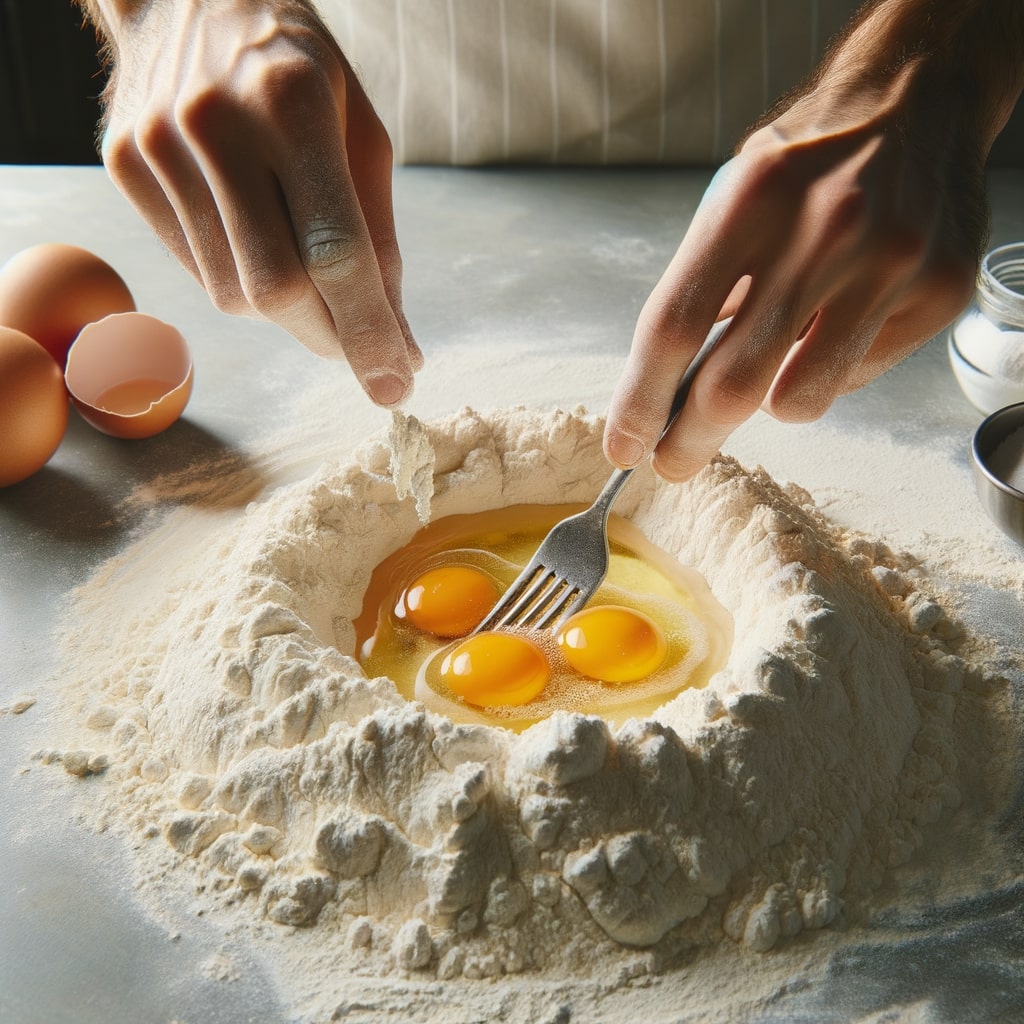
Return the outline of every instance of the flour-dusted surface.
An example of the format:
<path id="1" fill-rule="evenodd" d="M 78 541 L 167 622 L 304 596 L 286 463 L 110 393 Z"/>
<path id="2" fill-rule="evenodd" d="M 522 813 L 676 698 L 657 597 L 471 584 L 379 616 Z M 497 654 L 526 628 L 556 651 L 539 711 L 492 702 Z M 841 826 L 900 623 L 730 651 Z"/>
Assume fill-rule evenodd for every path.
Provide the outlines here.
<path id="1" fill-rule="evenodd" d="M 350 463 L 354 446 L 390 425 L 390 412 L 372 408 L 344 365 L 323 365 L 268 325 L 220 315 L 117 194 L 100 168 L 1 168 L 5 242 L 12 249 L 55 238 L 94 247 L 127 274 L 140 305 L 180 326 L 195 352 L 197 383 L 187 416 L 166 434 L 135 446 L 100 437 L 73 418 L 64 444 L 44 471 L 0 498 L 0 706 L 36 700 L 23 714 L 0 713 L 0 805 L 7 811 L 0 849 L 0 1018 L 98 1024 L 121 1020 L 210 1024 L 409 1021 L 672 1022 L 779 1024 L 898 1020 L 943 1024 L 1022 1019 L 1024 1006 L 1019 924 L 1024 888 L 1003 855 L 1019 849 L 1013 791 L 989 795 L 999 763 L 1014 764 L 1021 734 L 1018 702 L 1009 743 L 983 714 L 972 737 L 965 708 L 993 703 L 969 690 L 959 695 L 956 728 L 961 806 L 921 830 L 923 841 L 908 864 L 891 870 L 861 913 L 848 898 L 835 923 L 756 954 L 730 938 L 677 955 L 616 945 L 593 959 L 598 980 L 539 970 L 478 980 L 440 981 L 428 971 L 377 973 L 381 948 L 325 942 L 327 918 L 310 928 L 275 925 L 217 872 L 194 873 L 195 861 L 116 814 L 108 831 L 96 834 L 78 814 L 118 796 L 105 774 L 77 778 L 31 757 L 52 740 L 55 697 L 90 671 L 65 672 L 50 639 L 65 620 L 67 592 L 169 513 L 168 524 L 132 550 L 152 575 L 115 563 L 95 617 L 98 632 L 122 606 L 134 618 L 166 581 L 158 576 L 242 521 L 244 506 L 285 481 L 307 481 L 326 459 Z M 478 409 L 581 402 L 594 412 L 606 408 L 643 300 L 672 256 L 709 171 L 549 171 L 398 168 L 395 177 L 396 217 L 403 246 L 405 308 L 428 358 L 406 411 L 427 424 L 467 403 Z M 800 483 L 831 522 L 913 553 L 952 618 L 1009 656 L 1013 694 L 1023 693 L 1021 554 L 985 517 L 972 488 L 968 443 L 980 418 L 951 375 L 944 339 L 938 339 L 867 388 L 840 400 L 817 424 L 782 425 L 760 414 L 730 438 L 726 450 L 746 466 L 764 465 L 775 480 Z M 1024 199 L 1020 171 L 992 175 L 993 245 L 1024 238 Z"/>
<path id="2" fill-rule="evenodd" d="M 240 915 L 256 933 L 277 926 L 273 957 L 325 957 L 356 975 L 425 981 L 558 975 L 584 985 L 626 984 L 695 951 L 722 944 L 763 952 L 853 913 L 890 871 L 914 857 L 925 830 L 961 803 L 963 749 L 999 735 L 1001 683 L 985 652 L 948 617 L 912 558 L 828 523 L 806 493 L 721 457 L 688 485 L 668 485 L 641 471 L 616 506 L 659 547 L 702 572 L 736 624 L 729 664 L 702 691 L 686 691 L 651 718 L 611 730 L 600 719 L 562 713 L 520 735 L 489 727 L 457 726 L 401 699 L 388 679 L 367 679 L 353 658 L 353 623 L 372 569 L 420 528 L 416 500 L 396 496 L 395 449 L 384 434 L 355 455 L 197 527 L 181 513 L 105 568 L 78 593 L 65 650 L 71 736 L 42 755 L 95 785 L 101 821 L 131 834 L 143 874 L 178 873 L 194 879 L 207 912 Z M 415 464 L 432 467 L 431 516 L 526 502 L 590 501 L 607 476 L 596 417 L 518 408 L 484 415 L 469 410 L 416 427 Z"/>

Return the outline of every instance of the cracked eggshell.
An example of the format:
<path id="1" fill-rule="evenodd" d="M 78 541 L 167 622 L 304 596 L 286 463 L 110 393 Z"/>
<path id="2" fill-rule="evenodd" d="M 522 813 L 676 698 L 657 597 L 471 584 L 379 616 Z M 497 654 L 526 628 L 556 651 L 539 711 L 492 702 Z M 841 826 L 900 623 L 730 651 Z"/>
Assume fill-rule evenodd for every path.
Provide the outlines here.
<path id="1" fill-rule="evenodd" d="M 108 316 L 84 327 L 69 351 L 65 379 L 72 403 L 85 420 L 100 431 L 119 438 L 138 439 L 153 436 L 173 424 L 182 414 L 191 395 L 193 380 L 192 357 L 186 341 L 176 328 L 154 317 L 139 312 L 127 312 Z"/>

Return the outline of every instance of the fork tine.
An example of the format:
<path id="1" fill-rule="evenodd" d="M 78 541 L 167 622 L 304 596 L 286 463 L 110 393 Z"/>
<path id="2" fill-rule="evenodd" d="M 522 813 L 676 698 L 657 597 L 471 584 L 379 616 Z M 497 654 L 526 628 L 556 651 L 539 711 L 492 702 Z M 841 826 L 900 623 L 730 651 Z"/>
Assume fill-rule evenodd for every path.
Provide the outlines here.
<path id="1" fill-rule="evenodd" d="M 556 599 L 547 605 L 546 610 L 533 624 L 534 628 L 543 629 L 557 619 L 556 627 L 570 614 L 566 609 L 574 607 L 582 593 L 580 589 L 566 582 Z"/>
<path id="2" fill-rule="evenodd" d="M 561 582 L 557 576 L 545 566 L 539 564 L 528 582 L 532 584 L 516 599 L 497 622 L 497 626 L 518 625 L 525 625 L 530 619 L 550 598 L 551 592 Z"/>
<path id="3" fill-rule="evenodd" d="M 584 606 L 593 594 L 594 590 L 585 590 L 576 588 L 570 601 L 562 609 L 556 620 L 550 624 L 553 632 L 557 632 L 574 613 Z M 547 619 L 543 623 L 537 624 L 541 627 L 547 625 Z"/>
<path id="4" fill-rule="evenodd" d="M 571 588 L 571 584 L 563 577 L 557 575 L 550 569 L 546 586 L 529 606 L 524 606 L 522 612 L 512 624 L 525 627 L 529 626 L 534 629 L 541 628 L 541 622 L 546 621 L 545 613 L 552 604 L 557 607 L 561 602 L 566 591 Z M 545 619 L 538 620 L 538 616 L 545 616 Z"/>
<path id="5" fill-rule="evenodd" d="M 491 629 L 497 625 L 505 622 L 514 606 L 522 597 L 525 591 L 532 583 L 536 586 L 535 579 L 539 571 L 545 569 L 536 556 L 523 570 L 520 574 L 510 585 L 484 618 L 472 632 L 478 632 Z"/>

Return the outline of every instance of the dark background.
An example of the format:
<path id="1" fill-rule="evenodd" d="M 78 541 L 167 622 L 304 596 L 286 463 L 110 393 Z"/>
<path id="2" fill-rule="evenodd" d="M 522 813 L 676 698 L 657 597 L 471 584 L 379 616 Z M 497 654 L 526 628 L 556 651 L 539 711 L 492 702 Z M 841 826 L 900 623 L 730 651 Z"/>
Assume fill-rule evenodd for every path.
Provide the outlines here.
<path id="1" fill-rule="evenodd" d="M 69 0 L 0 0 L 0 163 L 77 164 L 98 162 L 95 138 L 99 112 L 98 98 L 104 83 L 96 55 L 95 34 L 90 26 L 82 24 L 82 14 Z M 1024 101 L 1019 103 L 1010 124 L 997 141 L 990 159 L 990 164 L 1024 166 Z"/>
<path id="2" fill-rule="evenodd" d="M 98 162 L 95 138 L 99 112 L 98 98 L 104 83 L 96 53 L 96 41 L 92 26 L 83 25 L 81 12 L 68 0 L 0 0 L 0 163 L 77 164 Z"/>

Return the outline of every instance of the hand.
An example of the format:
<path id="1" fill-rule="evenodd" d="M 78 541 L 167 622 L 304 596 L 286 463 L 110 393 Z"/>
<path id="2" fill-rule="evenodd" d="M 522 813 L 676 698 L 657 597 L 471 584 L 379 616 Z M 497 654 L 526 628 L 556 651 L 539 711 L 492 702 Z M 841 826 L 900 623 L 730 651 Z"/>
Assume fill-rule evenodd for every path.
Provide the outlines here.
<path id="1" fill-rule="evenodd" d="M 839 61 L 742 145 L 736 156 L 716 174 L 673 260 L 642 311 L 627 364 L 613 396 L 605 436 L 606 454 L 618 466 L 634 465 L 655 448 L 679 380 L 714 322 L 730 314 L 734 319 L 695 378 L 685 408 L 654 452 L 654 468 L 669 480 L 684 480 L 706 465 L 734 429 L 761 408 L 785 422 L 819 418 L 838 395 L 867 383 L 940 331 L 969 302 L 988 224 L 982 170 L 990 139 L 964 130 L 963 123 L 981 123 L 976 108 L 960 119 L 955 92 L 936 90 L 943 79 L 927 61 L 908 60 L 895 71 L 882 50 L 879 74 L 849 70 Z M 878 32 L 869 30 L 860 42 L 878 46 Z"/>
<path id="2" fill-rule="evenodd" d="M 313 11 L 300 0 L 95 0 L 114 60 L 101 150 L 109 175 L 184 267 L 201 283 L 221 311 L 258 316 L 276 322 L 316 354 L 346 359 L 373 402 L 391 406 L 405 398 L 423 361 L 401 309 L 401 264 L 391 204 L 392 153 L 389 139 L 347 61 Z"/>

